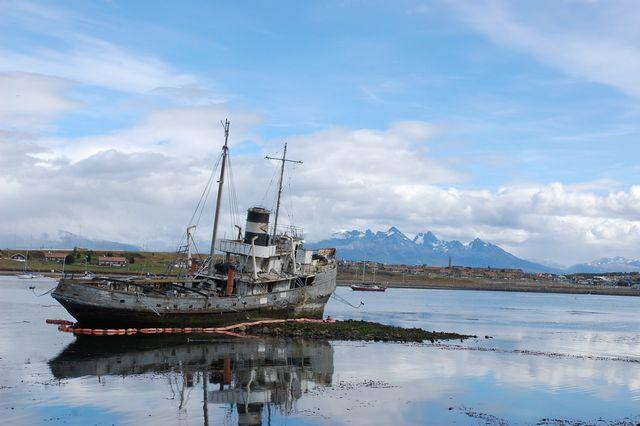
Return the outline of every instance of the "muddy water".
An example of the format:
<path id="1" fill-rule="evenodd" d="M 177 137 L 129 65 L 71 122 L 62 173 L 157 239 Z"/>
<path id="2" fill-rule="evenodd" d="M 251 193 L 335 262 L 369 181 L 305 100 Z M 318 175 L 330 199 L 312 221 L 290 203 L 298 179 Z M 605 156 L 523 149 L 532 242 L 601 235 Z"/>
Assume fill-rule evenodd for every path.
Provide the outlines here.
<path id="1" fill-rule="evenodd" d="M 37 295 L 53 287 L 53 280 L 27 281 L 0 276 L 0 415 L 4 424 L 351 424 L 564 424 L 577 420 L 595 424 L 636 424 L 640 418 L 640 298 L 625 297 L 430 290 L 389 290 L 385 293 L 355 293 L 341 287 L 339 294 L 354 303 L 365 302 L 358 310 L 332 300 L 327 312 L 335 318 L 360 318 L 393 324 L 479 335 L 479 339 L 441 344 L 402 344 L 290 341 L 275 339 L 216 339 L 210 336 L 73 337 L 43 323 L 46 318 L 71 318 L 47 295 L 37 298 L 27 286 L 35 285 Z"/>

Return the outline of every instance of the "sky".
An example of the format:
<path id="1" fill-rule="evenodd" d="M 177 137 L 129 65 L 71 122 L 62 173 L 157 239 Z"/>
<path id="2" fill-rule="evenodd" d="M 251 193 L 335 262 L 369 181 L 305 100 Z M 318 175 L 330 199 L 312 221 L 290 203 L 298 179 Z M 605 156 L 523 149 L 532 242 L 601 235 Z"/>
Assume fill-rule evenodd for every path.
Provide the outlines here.
<path id="1" fill-rule="evenodd" d="M 286 171 L 282 221 L 304 227 L 308 241 L 321 240 L 340 230 L 400 228 L 408 237 L 431 229 L 439 238 L 466 241 L 479 237 L 526 259 L 567 265 L 607 256 L 640 257 L 640 138 L 640 9 L 635 1 L 395 1 L 252 2 L 0 1 L 0 235 L 5 239 L 54 237 L 59 230 L 156 249 L 174 247 L 182 237 L 220 153 L 224 135 L 220 120 L 231 120 L 230 144 L 234 197 L 223 196 L 223 236 L 233 236 L 232 220 L 254 203 L 273 207 L 276 164 L 263 157 L 280 155 L 286 141 L 290 158 L 305 162 Z M 198 237 L 204 242 L 211 231 L 213 191 L 198 224 Z"/>

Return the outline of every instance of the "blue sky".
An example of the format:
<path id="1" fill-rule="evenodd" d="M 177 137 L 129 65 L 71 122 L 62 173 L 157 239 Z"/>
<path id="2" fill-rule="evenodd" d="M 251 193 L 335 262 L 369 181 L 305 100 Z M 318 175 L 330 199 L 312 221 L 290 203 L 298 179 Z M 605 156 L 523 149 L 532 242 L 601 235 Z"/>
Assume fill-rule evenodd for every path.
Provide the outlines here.
<path id="1" fill-rule="evenodd" d="M 361 171 L 360 176 L 338 176 L 328 199 L 308 198 L 306 181 L 317 177 L 307 171 L 294 197 L 303 202 L 337 203 L 342 207 L 329 211 L 300 211 L 303 216 L 332 218 L 309 229 L 317 239 L 343 228 L 399 226 L 409 234 L 433 228 L 441 237 L 471 239 L 478 235 L 524 255 L 540 259 L 548 253 L 544 247 L 557 244 L 555 229 L 574 229 L 561 237 L 587 247 L 565 262 L 607 254 L 633 255 L 640 238 L 639 206 L 636 194 L 640 81 L 639 11 L 634 2 L 559 2 L 417 2 L 203 2 L 0 2 L 0 69 L 12 91 L 0 109 L 0 130 L 6 132 L 2 148 L 7 152 L 32 150 L 28 161 L 43 169 L 39 186 L 56 167 L 57 175 L 74 172 L 74 165 L 112 149 L 126 156 L 159 154 L 204 174 L 202 159 L 216 156 L 220 116 L 231 117 L 238 156 L 255 161 L 289 139 L 308 163 L 309 144 L 321 144 L 319 137 L 333 139 L 343 157 L 311 167 L 319 174 L 352 167 Z M 356 214 L 361 199 L 348 209 L 354 191 L 387 204 L 396 202 L 399 212 L 384 211 L 377 217 Z M 386 151 L 418 159 L 406 175 L 384 163 Z M 53 233 L 65 223 L 41 217 L 24 223 L 26 228 Z M 19 194 L 32 187 L 19 172 L 5 171 L 4 177 Z M 132 232 L 124 228 L 111 232 L 106 221 L 92 230 L 97 237 L 122 238 Z M 461 214 L 457 224 L 446 209 L 420 212 L 410 206 L 443 203 Z M 511 218 L 514 209 L 524 213 L 532 208 L 539 216 Z M 368 144 L 372 158 L 363 157 L 354 146 Z M 162 226 L 165 241 L 172 239 L 177 231 Z M 87 188 L 78 187 L 72 202 L 80 202 Z M 179 189 L 199 181 L 171 181 Z M 373 201 L 366 206 L 373 211 L 386 209 Z M 18 95 L 21 100 L 17 113 L 10 105 Z M 73 215 L 71 229 L 86 220 Z M 550 205 L 535 204 L 535 199 L 552 200 Z M 378 146 L 376 136 L 388 141 L 386 146 Z M 566 247 L 551 255 L 555 259 L 567 251 Z M 177 221 L 179 216 L 162 218 L 163 222 Z M 13 200 L 7 189 L 4 202 Z M 149 168 L 147 178 L 158 173 Z M 158 229 L 144 231 L 158 236 Z"/>

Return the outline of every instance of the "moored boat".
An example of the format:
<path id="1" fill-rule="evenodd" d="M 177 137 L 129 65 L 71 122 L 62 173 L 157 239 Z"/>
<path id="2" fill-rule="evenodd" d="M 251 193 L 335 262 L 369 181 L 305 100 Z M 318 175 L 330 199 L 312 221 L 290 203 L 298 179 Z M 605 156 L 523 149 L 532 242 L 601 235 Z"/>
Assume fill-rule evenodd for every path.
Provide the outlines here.
<path id="1" fill-rule="evenodd" d="M 351 283 L 350 288 L 354 291 L 365 291 L 382 292 L 386 291 L 386 286 L 383 285 L 375 281 L 376 273 L 375 263 L 374 265 L 373 276 L 373 282 L 366 282 L 365 279 L 366 259 L 362 266 L 362 281 L 360 282 Z"/>
<path id="2" fill-rule="evenodd" d="M 365 291 L 382 292 L 386 291 L 386 287 L 382 285 L 374 283 L 356 283 L 358 284 L 354 284 L 350 285 L 350 288 L 355 291 Z"/>

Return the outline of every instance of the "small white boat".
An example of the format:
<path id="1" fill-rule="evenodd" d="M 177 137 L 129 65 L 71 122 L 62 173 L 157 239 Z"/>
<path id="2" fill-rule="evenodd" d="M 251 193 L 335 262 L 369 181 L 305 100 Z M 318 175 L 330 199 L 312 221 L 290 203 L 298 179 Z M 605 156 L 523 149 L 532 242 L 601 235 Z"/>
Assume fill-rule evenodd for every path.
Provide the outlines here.
<path id="1" fill-rule="evenodd" d="M 33 273 L 28 271 L 28 259 L 29 251 L 27 250 L 26 252 L 24 264 L 24 269 L 22 274 L 16 276 L 20 279 L 26 279 L 30 280 L 32 279 L 43 278 L 44 276 L 39 274 L 35 274 Z"/>
<path id="2" fill-rule="evenodd" d="M 31 273 L 23 273 L 16 276 L 20 279 L 34 279 L 39 277 Z"/>

